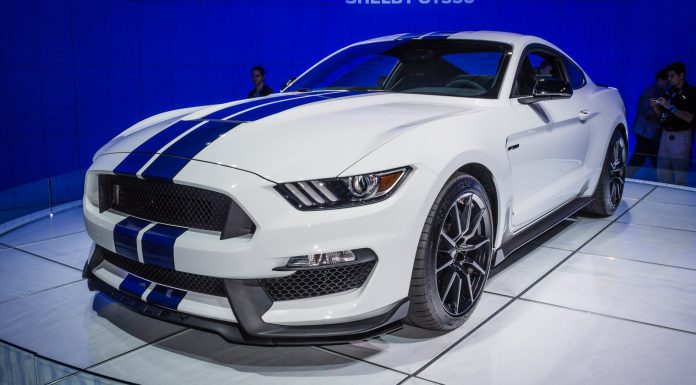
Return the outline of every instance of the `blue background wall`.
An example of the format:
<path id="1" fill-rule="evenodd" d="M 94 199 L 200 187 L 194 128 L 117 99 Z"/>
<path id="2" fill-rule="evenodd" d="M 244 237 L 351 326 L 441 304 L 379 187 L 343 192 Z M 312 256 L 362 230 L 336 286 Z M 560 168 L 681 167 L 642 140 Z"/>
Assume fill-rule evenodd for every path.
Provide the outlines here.
<path id="1" fill-rule="evenodd" d="M 675 60 L 685 61 L 696 84 L 696 1 L 612 0 L 593 1 L 499 0 L 466 0 L 459 4 L 422 4 L 417 0 L 400 4 L 349 4 L 344 0 L 177 1 L 173 0 L 132 1 L 128 0 L 0 0 L 0 191 L 26 183 L 88 167 L 94 152 L 112 136 L 144 117 L 170 109 L 228 101 L 244 97 L 250 88 L 249 68 L 256 63 L 267 67 L 268 82 L 276 91 L 284 81 L 332 51 L 357 40 L 394 33 L 445 30 L 500 30 L 539 35 L 557 44 L 578 61 L 595 81 L 616 86 L 622 92 L 631 121 L 638 94 L 652 82 L 655 70 Z M 72 190 L 66 195 L 79 194 L 79 183 Z"/>

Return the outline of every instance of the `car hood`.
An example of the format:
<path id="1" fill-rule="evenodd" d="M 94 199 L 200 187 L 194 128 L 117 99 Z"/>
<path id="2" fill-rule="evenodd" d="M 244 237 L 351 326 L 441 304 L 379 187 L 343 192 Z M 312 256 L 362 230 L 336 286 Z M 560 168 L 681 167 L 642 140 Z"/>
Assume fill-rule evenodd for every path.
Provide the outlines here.
<path id="1" fill-rule="evenodd" d="M 176 137 L 162 153 L 172 156 L 203 161 L 249 171 L 275 182 L 283 182 L 336 176 L 365 155 L 398 136 L 423 123 L 457 114 L 475 113 L 477 108 L 459 98 L 437 96 L 375 92 L 365 93 L 333 92 L 329 94 L 314 93 L 288 94 L 225 104 L 185 111 L 186 115 L 175 117 L 169 114 L 166 121 L 158 122 L 117 138 L 101 153 L 111 153 L 140 151 L 142 143 L 151 139 L 164 131 L 178 129 L 187 124 L 191 127 Z M 187 145 L 176 144 L 185 136 L 204 127 L 215 127 L 215 137 L 202 135 L 198 143 L 190 137 Z M 191 151 L 191 144 L 195 144 L 197 152 Z"/>

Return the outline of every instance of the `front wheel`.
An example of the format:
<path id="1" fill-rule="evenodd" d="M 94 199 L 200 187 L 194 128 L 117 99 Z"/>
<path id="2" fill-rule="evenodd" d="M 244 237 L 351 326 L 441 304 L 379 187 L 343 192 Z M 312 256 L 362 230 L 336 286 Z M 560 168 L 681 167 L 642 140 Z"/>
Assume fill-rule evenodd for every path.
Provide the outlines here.
<path id="1" fill-rule="evenodd" d="M 615 212 L 619 205 L 623 195 L 627 163 L 627 147 L 626 142 L 622 134 L 617 129 L 613 135 L 608 147 L 604 162 L 603 168 L 593 197 L 593 201 L 583 209 L 585 213 L 598 216 L 611 216 Z"/>
<path id="2" fill-rule="evenodd" d="M 409 295 L 411 305 L 406 322 L 419 327 L 434 330 L 451 330 L 460 326 L 470 315 L 481 297 L 492 264 L 492 254 L 493 232 L 491 207 L 483 186 L 477 179 L 467 174 L 455 174 L 443 188 L 430 211 L 422 232 L 414 264 Z"/>

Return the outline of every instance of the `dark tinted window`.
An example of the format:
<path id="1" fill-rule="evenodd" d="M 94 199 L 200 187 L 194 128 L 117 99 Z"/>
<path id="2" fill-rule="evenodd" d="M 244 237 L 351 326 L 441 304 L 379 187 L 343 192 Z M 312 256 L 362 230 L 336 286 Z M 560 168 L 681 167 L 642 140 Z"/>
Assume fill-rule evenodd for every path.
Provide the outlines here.
<path id="1" fill-rule="evenodd" d="M 586 84 L 586 80 L 584 74 L 581 69 L 567 58 L 563 58 L 564 65 L 566 69 L 568 76 L 568 80 L 571 86 L 574 90 L 582 87 Z"/>
<path id="2" fill-rule="evenodd" d="M 430 94 L 482 98 L 497 98 L 505 67 L 506 60 L 510 47 L 500 43 L 481 41 L 451 40 L 419 40 L 401 41 L 391 41 L 361 44 L 347 48 L 317 65 L 290 85 L 285 91 L 297 91 L 327 89 L 342 89 Z"/>
<path id="3" fill-rule="evenodd" d="M 527 54 L 520 64 L 516 74 L 515 81 L 513 88 L 512 97 L 531 96 L 535 85 L 538 80 L 542 78 L 546 78 L 565 79 L 560 64 L 559 58 L 555 55 L 545 51 L 532 51 Z"/>

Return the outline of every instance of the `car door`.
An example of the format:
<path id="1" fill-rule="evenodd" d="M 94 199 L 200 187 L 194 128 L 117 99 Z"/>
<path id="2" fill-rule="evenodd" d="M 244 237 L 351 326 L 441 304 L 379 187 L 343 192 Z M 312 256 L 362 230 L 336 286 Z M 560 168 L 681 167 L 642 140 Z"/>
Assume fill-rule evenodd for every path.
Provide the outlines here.
<path id="1" fill-rule="evenodd" d="M 590 130 L 586 123 L 590 113 L 587 106 L 587 100 L 578 94 L 568 98 L 542 101 L 532 104 L 523 104 L 518 101 L 520 97 L 531 96 L 535 81 L 542 77 L 567 79 L 561 55 L 543 46 L 528 49 L 518 67 L 511 97 L 512 106 L 516 114 L 516 124 L 507 139 L 507 151 L 511 169 L 513 190 L 512 207 L 512 225 L 513 231 L 520 229 L 576 197 L 581 190 L 586 179 L 586 173 L 583 169 L 590 135 Z"/>

